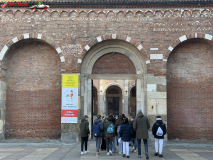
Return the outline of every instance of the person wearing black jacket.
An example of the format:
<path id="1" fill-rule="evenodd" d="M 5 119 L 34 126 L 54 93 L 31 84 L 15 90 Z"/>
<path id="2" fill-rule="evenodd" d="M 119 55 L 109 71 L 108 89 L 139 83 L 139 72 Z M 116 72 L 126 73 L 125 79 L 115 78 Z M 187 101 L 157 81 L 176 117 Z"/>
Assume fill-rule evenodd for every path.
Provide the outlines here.
<path id="1" fill-rule="evenodd" d="M 157 116 L 156 122 L 154 124 L 152 128 L 152 134 L 154 135 L 155 141 L 155 152 L 156 150 L 155 156 L 163 157 L 162 154 L 163 148 L 163 144 L 164 136 L 167 132 L 166 126 L 162 121 L 161 116 Z M 159 147 L 159 153 L 158 150 L 158 145 Z"/>
<path id="2" fill-rule="evenodd" d="M 131 125 L 129 125 L 128 120 L 128 118 L 124 118 L 124 122 L 122 126 L 121 124 L 120 132 L 119 133 L 123 142 L 123 157 L 127 156 L 125 157 L 129 158 L 129 143 L 131 139 L 131 137 L 133 134 L 133 130 Z"/>

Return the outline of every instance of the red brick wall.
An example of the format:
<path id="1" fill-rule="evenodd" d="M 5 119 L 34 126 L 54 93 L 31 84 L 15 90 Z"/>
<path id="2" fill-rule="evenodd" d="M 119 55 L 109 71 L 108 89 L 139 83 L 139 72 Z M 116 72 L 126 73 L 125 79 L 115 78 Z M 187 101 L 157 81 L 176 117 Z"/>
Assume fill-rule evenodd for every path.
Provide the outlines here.
<path id="1" fill-rule="evenodd" d="M 7 69 L 6 76 L 5 74 L 4 79 L 7 83 L 6 117 L 6 130 L 5 137 L 8 139 L 31 139 L 29 138 L 38 139 L 51 139 L 60 138 L 61 130 L 60 117 L 61 119 L 61 92 L 60 81 L 61 77 L 60 74 L 61 64 L 59 56 L 55 50 L 48 45 L 38 41 L 32 40 L 24 40 L 19 42 L 12 47 L 7 54 L 4 60 L 4 65 Z"/>
<path id="2" fill-rule="evenodd" d="M 104 55 L 98 59 L 95 63 L 93 67 L 92 73 L 95 74 L 136 74 L 136 70 L 134 65 L 132 61 L 126 56 L 122 54 L 118 53 L 109 53 L 105 55 Z"/>
<path id="3" fill-rule="evenodd" d="M 199 39 L 192 39 L 177 46 L 171 54 L 167 63 L 167 94 L 168 102 L 167 100 L 168 118 L 168 139 L 179 139 L 192 140 L 196 139 L 205 140 L 213 140 L 213 105 L 213 84 L 212 82 L 213 78 L 213 74 L 212 70 L 213 66 L 213 49 L 211 45 L 207 41 Z"/>

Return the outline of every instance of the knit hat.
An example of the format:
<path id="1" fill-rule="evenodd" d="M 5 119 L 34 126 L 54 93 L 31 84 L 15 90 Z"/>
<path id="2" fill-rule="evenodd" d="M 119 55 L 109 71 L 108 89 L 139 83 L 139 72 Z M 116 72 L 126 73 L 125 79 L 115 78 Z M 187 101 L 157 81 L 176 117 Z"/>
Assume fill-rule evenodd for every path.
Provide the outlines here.
<path id="1" fill-rule="evenodd" d="M 143 110 L 139 109 L 137 110 L 137 114 L 142 113 L 142 111 Z"/>

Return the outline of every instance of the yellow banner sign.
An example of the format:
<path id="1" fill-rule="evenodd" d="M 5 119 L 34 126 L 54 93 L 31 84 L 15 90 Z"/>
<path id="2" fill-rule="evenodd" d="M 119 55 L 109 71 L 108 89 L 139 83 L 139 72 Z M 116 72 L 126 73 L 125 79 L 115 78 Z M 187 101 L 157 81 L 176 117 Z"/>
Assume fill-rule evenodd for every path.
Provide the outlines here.
<path id="1" fill-rule="evenodd" d="M 78 85 L 79 75 L 62 75 L 62 88 L 78 88 Z"/>

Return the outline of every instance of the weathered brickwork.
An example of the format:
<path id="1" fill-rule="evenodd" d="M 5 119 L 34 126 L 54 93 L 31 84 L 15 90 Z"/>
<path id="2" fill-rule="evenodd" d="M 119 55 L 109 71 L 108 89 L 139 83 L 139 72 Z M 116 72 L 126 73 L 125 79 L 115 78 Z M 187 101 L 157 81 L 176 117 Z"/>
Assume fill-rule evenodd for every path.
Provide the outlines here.
<path id="1" fill-rule="evenodd" d="M 109 53 L 99 58 L 95 63 L 93 67 L 92 73 L 95 74 L 136 74 L 136 70 L 134 65 L 132 61 L 126 56 L 122 54 L 118 53 Z"/>
<path id="2" fill-rule="evenodd" d="M 61 64 L 59 56 L 55 50 L 49 45 L 39 41 L 33 40 L 23 40 L 14 45 L 8 52 L 5 57 L 3 66 L 6 70 L 5 75 L 2 77 L 7 84 L 6 114 L 6 119 L 5 138 L 26 139 L 51 139 L 60 138 L 61 132 L 60 116 L 61 110 L 61 88 L 60 84 L 61 74 Z"/>
<path id="3" fill-rule="evenodd" d="M 211 98 L 211 74 L 210 70 L 211 64 L 211 49 L 210 45 L 212 40 L 213 30 L 212 17 L 213 19 L 213 11 L 212 7 L 200 8 L 187 7 L 181 8 L 158 8 L 152 9 L 139 8 L 125 9 L 118 8 L 110 9 L 70 9 L 54 8 L 46 10 L 36 10 L 12 8 L 0 9 L 0 40 L 1 82 L 7 84 L 7 89 L 6 108 L 6 119 L 5 134 L 6 138 L 59 138 L 61 131 L 60 117 L 61 105 L 61 73 L 81 73 L 81 65 L 90 49 L 104 41 L 117 40 L 121 40 L 134 46 L 143 57 L 146 70 L 144 75 L 139 75 L 143 72 L 136 72 L 133 62 L 128 58 L 118 53 L 107 54 L 98 59 L 93 68 L 93 73 L 98 74 L 102 73 L 125 74 L 137 74 L 144 78 L 141 83 L 143 87 L 144 97 L 147 97 L 145 92 L 154 92 L 148 95 L 150 100 L 145 99 L 144 105 L 150 107 L 143 110 L 152 113 L 153 121 L 156 115 L 154 107 L 158 105 L 156 100 L 162 95 L 157 92 L 166 92 L 166 84 L 150 80 L 159 77 L 163 77 L 167 76 L 168 86 L 168 98 L 163 94 L 163 99 L 159 101 L 159 113 L 166 117 L 163 113 L 166 112 L 166 100 L 168 104 L 168 127 L 170 139 L 204 139 L 213 140 L 212 134 Z M 78 133 L 78 124 L 65 125 L 61 127 L 68 126 L 66 132 Z M 145 74 L 149 74 L 150 78 L 146 81 Z M 205 132 L 204 137 L 199 137 L 201 132 Z M 79 111 L 79 115 L 83 114 L 82 107 Z M 178 122 L 186 119 L 185 123 Z M 204 59 L 209 59 L 204 64 Z M 97 89 L 100 94 L 100 88 Z M 31 126 L 27 126 L 30 122 Z M 198 77 L 200 74 L 202 78 Z"/>
<path id="4" fill-rule="evenodd" d="M 212 108 L 213 100 L 213 86 L 212 82 L 213 76 L 212 70 L 213 64 L 213 59 L 212 44 L 205 40 L 197 39 L 192 39 L 177 46 L 171 54 L 167 63 L 167 91 L 168 125 L 169 139 L 180 139 L 191 140 L 195 139 L 200 140 L 213 140 L 213 125 L 212 127 L 213 120 L 212 116 L 213 112 L 213 106 Z"/>

